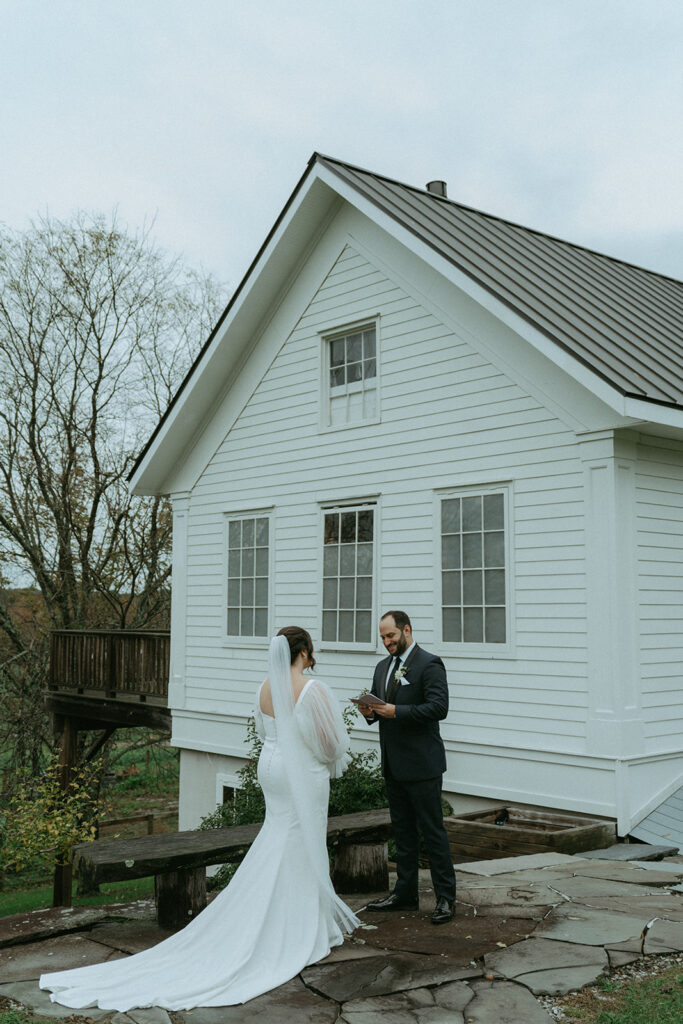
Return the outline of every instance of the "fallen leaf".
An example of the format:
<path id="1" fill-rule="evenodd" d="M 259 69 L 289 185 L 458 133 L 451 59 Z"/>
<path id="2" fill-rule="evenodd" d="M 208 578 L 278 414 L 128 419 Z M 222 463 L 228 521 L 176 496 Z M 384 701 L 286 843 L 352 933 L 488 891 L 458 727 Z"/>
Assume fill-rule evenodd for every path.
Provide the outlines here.
<path id="1" fill-rule="evenodd" d="M 506 948 L 506 943 L 501 942 L 497 942 L 496 945 L 501 948 Z"/>

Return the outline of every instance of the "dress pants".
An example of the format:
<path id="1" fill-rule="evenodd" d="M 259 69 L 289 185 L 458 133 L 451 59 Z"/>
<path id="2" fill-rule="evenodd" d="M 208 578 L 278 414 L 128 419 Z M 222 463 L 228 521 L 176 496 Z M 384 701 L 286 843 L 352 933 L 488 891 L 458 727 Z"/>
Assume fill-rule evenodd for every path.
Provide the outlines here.
<path id="1" fill-rule="evenodd" d="M 442 776 L 418 781 L 397 781 L 386 771 L 385 780 L 396 850 L 397 878 L 395 893 L 403 899 L 414 900 L 418 897 L 419 836 L 422 834 L 429 859 L 431 876 L 436 898 L 445 898 L 451 902 L 455 900 L 456 882 L 451 852 L 443 821 L 441 801 Z"/>

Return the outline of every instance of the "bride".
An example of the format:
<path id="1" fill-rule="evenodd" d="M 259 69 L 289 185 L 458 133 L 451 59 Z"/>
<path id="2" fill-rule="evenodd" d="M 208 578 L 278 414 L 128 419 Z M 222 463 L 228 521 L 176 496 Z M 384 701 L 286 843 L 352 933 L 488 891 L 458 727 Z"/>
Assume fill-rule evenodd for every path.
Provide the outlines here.
<path id="1" fill-rule="evenodd" d="M 257 729 L 264 742 L 258 765 L 258 777 L 266 799 L 266 814 L 262 829 L 227 887 L 191 923 L 156 946 L 131 957 L 107 963 L 41 975 L 39 986 L 52 992 L 52 1000 L 71 1008 L 97 1007 L 121 1011 L 152 1005 L 174 1010 L 243 1003 L 290 980 L 306 966 L 320 960 L 360 922 L 335 893 L 330 880 L 325 836 L 330 777 L 340 775 L 349 762 L 348 737 L 338 705 L 327 685 L 302 673 L 315 665 L 311 637 L 303 628 L 286 626 L 270 643 L 269 676 L 259 688 L 255 716 Z"/>

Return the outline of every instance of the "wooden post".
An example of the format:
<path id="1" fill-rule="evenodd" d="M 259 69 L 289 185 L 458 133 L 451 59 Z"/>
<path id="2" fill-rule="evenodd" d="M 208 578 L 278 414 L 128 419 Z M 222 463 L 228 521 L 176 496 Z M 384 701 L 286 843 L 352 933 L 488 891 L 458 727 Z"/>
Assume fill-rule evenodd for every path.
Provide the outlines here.
<path id="1" fill-rule="evenodd" d="M 341 893 L 360 893 L 382 891 L 388 889 L 388 852 L 387 843 L 349 843 L 341 842 L 335 853 L 332 878 L 335 889 Z"/>
<path id="2" fill-rule="evenodd" d="M 62 739 L 59 760 L 59 780 L 62 790 L 66 791 L 72 779 L 77 760 L 77 740 L 78 730 L 73 720 L 65 716 L 61 721 L 62 727 Z M 72 866 L 70 862 L 66 864 L 56 864 L 53 882 L 53 907 L 72 907 Z"/>
<path id="3" fill-rule="evenodd" d="M 157 919 L 160 926 L 167 929 L 178 929 L 184 926 L 206 906 L 206 868 L 182 869 L 166 872 L 155 876 L 155 891 L 157 907 Z"/>

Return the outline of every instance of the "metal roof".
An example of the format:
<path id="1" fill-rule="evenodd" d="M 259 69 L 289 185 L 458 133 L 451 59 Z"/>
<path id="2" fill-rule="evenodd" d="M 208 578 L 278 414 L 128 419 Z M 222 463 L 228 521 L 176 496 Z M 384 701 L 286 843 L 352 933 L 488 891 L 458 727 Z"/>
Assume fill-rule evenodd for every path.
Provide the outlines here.
<path id="1" fill-rule="evenodd" d="M 314 158 L 397 222 L 625 395 L 669 405 L 683 406 L 683 282 L 649 271 L 464 206 L 433 193 L 407 185 L 319 154 Z"/>

